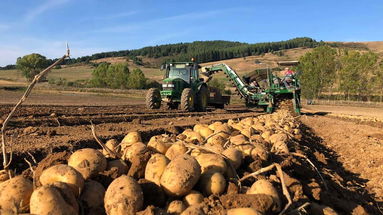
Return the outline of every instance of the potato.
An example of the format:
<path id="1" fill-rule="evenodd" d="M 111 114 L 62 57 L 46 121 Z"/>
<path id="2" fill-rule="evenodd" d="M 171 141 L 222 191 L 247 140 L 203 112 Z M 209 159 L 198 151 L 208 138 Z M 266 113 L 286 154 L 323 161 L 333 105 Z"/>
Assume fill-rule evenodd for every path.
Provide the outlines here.
<path id="1" fill-rule="evenodd" d="M 189 155 L 184 154 L 177 157 L 170 161 L 170 162 L 165 169 L 161 177 L 160 181 L 161 185 L 168 194 L 176 196 L 183 196 L 189 193 L 197 182 L 201 174 L 201 168 L 196 159 Z"/>
<path id="2" fill-rule="evenodd" d="M 118 159 L 114 160 L 108 161 L 107 168 L 105 169 L 110 170 L 113 168 L 117 169 L 117 173 L 119 177 L 120 176 L 128 173 L 129 167 L 124 161 L 120 159 Z"/>
<path id="3" fill-rule="evenodd" d="M 123 152 L 123 154 L 122 159 L 132 162 L 133 158 L 139 156 L 140 154 L 144 154 L 148 149 L 146 145 L 141 142 L 137 142 L 135 143 L 134 143 L 128 147 L 127 146 Z"/>
<path id="4" fill-rule="evenodd" d="M 142 140 L 141 135 L 136 131 L 132 131 L 134 132 L 129 132 L 123 139 L 121 142 L 121 151 L 125 151 L 125 149 L 133 144 L 133 143 L 142 142 Z"/>
<path id="5" fill-rule="evenodd" d="M 200 133 L 201 128 L 208 128 L 208 125 L 206 124 L 196 124 L 195 126 L 194 124 L 193 131 Z"/>
<path id="6" fill-rule="evenodd" d="M 246 127 L 241 130 L 241 134 L 247 137 L 248 138 L 250 138 L 255 132 L 255 130 L 251 127 Z"/>
<path id="7" fill-rule="evenodd" d="M 223 136 L 217 135 L 213 135 L 215 136 L 210 137 L 207 141 L 208 144 L 215 145 L 219 145 L 223 146 L 226 142 L 225 138 L 221 137 Z"/>
<path id="8" fill-rule="evenodd" d="M 203 142 L 203 138 L 202 137 L 199 133 L 194 131 L 190 129 L 187 129 L 182 133 L 186 135 L 186 137 L 185 141 L 188 142 L 193 142 L 197 141 L 197 142 L 201 143 Z"/>
<path id="9" fill-rule="evenodd" d="M 113 215 L 134 214 L 142 209 L 143 205 L 143 192 L 139 184 L 131 177 L 123 175 L 113 180 L 107 189 L 104 198 L 104 205 L 107 215 Z"/>
<path id="10" fill-rule="evenodd" d="M 167 208 L 167 213 L 171 215 L 178 215 L 182 213 L 187 207 L 186 206 L 182 201 L 178 200 L 173 200 L 175 201 L 170 202 Z"/>
<path id="11" fill-rule="evenodd" d="M 209 128 L 214 131 L 215 131 L 217 127 L 223 124 L 222 122 L 218 121 L 216 122 L 215 122 L 209 125 L 208 128 Z"/>
<path id="12" fill-rule="evenodd" d="M 1 183 L 9 179 L 9 175 L 8 175 L 7 171 L 3 170 L 0 170 L 0 183 Z"/>
<path id="13" fill-rule="evenodd" d="M 245 125 L 250 126 L 254 124 L 254 121 L 252 117 L 248 117 L 246 118 L 241 120 L 240 122 Z"/>
<path id="14" fill-rule="evenodd" d="M 261 123 L 259 122 L 257 123 L 256 123 L 250 127 L 254 128 L 256 131 L 262 132 L 266 130 L 265 126 Z"/>
<path id="15" fill-rule="evenodd" d="M 84 179 L 83 177 L 77 170 L 70 166 L 63 164 L 58 164 L 60 165 L 55 165 L 48 168 L 42 172 L 39 179 L 41 184 L 43 185 L 47 185 L 52 184 L 55 182 L 60 182 L 67 183 L 70 187 L 75 195 L 75 197 L 79 195 L 84 185 Z"/>
<path id="16" fill-rule="evenodd" d="M 272 197 L 275 204 L 274 212 L 275 211 L 280 211 L 281 207 L 281 203 L 279 195 L 277 191 L 272 184 L 268 181 L 264 179 L 260 179 L 253 183 L 253 184 L 250 188 L 246 193 L 247 194 L 264 194 L 269 195 Z"/>
<path id="17" fill-rule="evenodd" d="M 6 210 L 11 210 L 18 209 L 18 212 L 24 212 L 28 211 L 29 205 L 29 200 L 31 195 L 33 191 L 33 185 L 31 181 L 21 176 L 17 176 L 5 181 L 0 184 L 0 208 Z"/>
<path id="18" fill-rule="evenodd" d="M 172 144 L 171 143 L 171 138 L 167 136 L 160 135 L 154 136 L 152 136 L 147 145 L 148 148 L 156 152 L 163 154 L 165 154 L 168 149 Z"/>
<path id="19" fill-rule="evenodd" d="M 208 137 L 214 133 L 212 129 L 211 131 L 211 129 L 207 127 L 204 127 L 200 129 L 199 133 L 202 137 L 206 139 Z"/>
<path id="20" fill-rule="evenodd" d="M 233 125 L 229 125 L 234 129 L 240 131 L 244 129 L 244 126 L 240 124 L 231 124 Z"/>
<path id="21" fill-rule="evenodd" d="M 197 206 L 190 206 L 180 214 L 183 215 L 205 215 L 205 214 L 201 208 Z"/>
<path id="22" fill-rule="evenodd" d="M 76 197 L 72 191 L 70 187 L 67 183 L 59 182 L 53 182 L 55 183 L 51 184 L 52 186 L 56 187 L 59 191 L 61 195 L 64 199 L 74 210 L 75 211 L 79 211 L 79 207 L 78 202 L 76 198 Z"/>
<path id="23" fill-rule="evenodd" d="M 229 126 L 225 123 L 220 125 L 215 126 L 214 133 L 216 133 L 224 138 L 228 138 L 230 133 L 231 133 L 231 130 Z"/>
<path id="24" fill-rule="evenodd" d="M 111 140 L 108 140 L 105 144 L 106 147 L 117 154 L 120 154 L 121 152 L 121 145 L 120 147 L 118 141 L 114 139 L 109 139 Z M 111 155 L 104 149 L 103 148 L 102 153 L 103 155 L 108 158 L 113 156 Z"/>
<path id="25" fill-rule="evenodd" d="M 207 196 L 212 195 L 210 194 L 217 195 L 222 194 L 224 191 L 226 187 L 226 181 L 223 175 L 219 172 L 208 172 L 210 173 L 203 174 L 199 182 L 199 185 L 203 193 Z"/>
<path id="26" fill-rule="evenodd" d="M 282 141 L 279 141 L 273 144 L 271 152 L 275 153 L 276 154 L 289 154 L 289 149 L 286 143 Z"/>
<path id="27" fill-rule="evenodd" d="M 265 130 L 261 135 L 263 139 L 267 142 L 270 142 L 270 136 L 272 135 L 271 131 L 267 130 Z"/>
<path id="28" fill-rule="evenodd" d="M 254 148 L 254 145 L 250 144 L 241 144 L 243 145 L 239 145 L 233 146 L 237 149 L 242 152 L 244 157 L 249 156 L 251 156 L 251 153 Z"/>
<path id="29" fill-rule="evenodd" d="M 210 144 L 205 144 L 204 146 L 205 148 L 210 150 L 216 153 L 222 153 L 224 150 L 223 146 L 222 146 L 218 144 L 212 144 L 214 145 Z"/>
<path id="30" fill-rule="evenodd" d="M 147 163 L 145 171 L 145 179 L 147 179 L 149 181 L 153 182 L 158 185 L 160 185 L 160 180 L 163 173 L 165 169 L 169 162 L 169 159 L 167 158 L 162 154 L 153 154 Z"/>
<path id="31" fill-rule="evenodd" d="M 104 202 L 105 189 L 99 182 L 91 180 L 89 180 L 85 182 L 85 183 L 83 191 L 81 194 L 80 199 L 86 207 L 90 209 L 95 208 L 103 208 Z"/>
<path id="32" fill-rule="evenodd" d="M 235 209 L 230 209 L 227 211 L 227 215 L 262 215 L 264 214 L 259 212 L 253 208 L 233 208 Z"/>
<path id="33" fill-rule="evenodd" d="M 240 145 L 248 143 L 247 139 L 244 135 L 240 134 L 241 135 L 238 135 L 230 137 L 230 142 L 235 145 Z"/>
<path id="34" fill-rule="evenodd" d="M 186 153 L 187 152 L 187 148 L 186 147 L 183 143 L 184 142 L 176 142 L 168 149 L 165 155 L 169 160 L 173 160 L 174 158 L 178 156 Z"/>
<path id="35" fill-rule="evenodd" d="M 224 155 L 228 158 L 230 163 L 232 164 L 235 169 L 238 169 L 242 163 L 243 159 L 243 157 L 242 152 L 234 148 L 229 148 L 225 150 L 221 153 Z"/>
<path id="36" fill-rule="evenodd" d="M 195 205 L 197 205 L 203 202 L 204 197 L 203 196 L 200 192 L 193 190 L 183 198 L 184 203 L 188 206 Z"/>
<path id="37" fill-rule="evenodd" d="M 73 206 L 71 201 L 63 194 L 65 191 L 53 185 L 45 185 L 37 188 L 32 194 L 30 201 L 30 214 L 48 215 L 52 214 L 63 215 L 69 215 L 78 214 L 78 210 Z"/>
<path id="38" fill-rule="evenodd" d="M 227 165 L 224 159 L 221 155 L 209 153 L 203 153 L 196 157 L 196 159 L 201 167 L 201 174 L 203 174 L 209 172 L 219 172 L 223 174 L 225 173 L 227 169 Z"/>
<path id="39" fill-rule="evenodd" d="M 278 134 L 274 134 L 270 136 L 270 142 L 273 144 L 280 141 L 285 142 L 288 140 L 288 136 L 286 134 L 282 133 L 276 133 Z"/>
<path id="40" fill-rule="evenodd" d="M 97 150 L 90 148 L 86 148 L 75 151 L 69 158 L 68 161 L 68 165 L 74 168 L 79 172 L 80 172 L 83 177 L 85 180 L 92 177 L 105 170 L 107 166 L 107 162 L 105 156 Z"/>
<path id="41" fill-rule="evenodd" d="M 269 156 L 269 152 L 268 148 L 263 144 L 261 143 L 260 143 L 253 144 L 254 148 L 253 148 L 250 155 L 254 158 L 255 157 L 259 157 L 261 160 L 266 161 L 267 161 Z"/>

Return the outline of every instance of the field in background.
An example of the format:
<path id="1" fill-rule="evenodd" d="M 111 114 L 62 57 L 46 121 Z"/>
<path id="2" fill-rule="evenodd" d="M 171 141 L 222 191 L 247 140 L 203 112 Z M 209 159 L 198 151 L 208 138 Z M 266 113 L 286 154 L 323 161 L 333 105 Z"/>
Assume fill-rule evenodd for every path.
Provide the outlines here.
<path id="1" fill-rule="evenodd" d="M 231 67 L 241 76 L 260 68 L 276 67 L 276 61 L 295 60 L 300 59 L 298 58 L 313 49 L 308 48 L 297 48 L 280 51 L 279 55 L 269 53 L 257 56 L 250 56 L 200 64 L 203 66 L 207 66 L 219 63 L 226 63 Z M 79 95 L 86 95 L 100 97 L 106 96 L 114 98 L 119 98 L 130 99 L 134 102 L 143 102 L 143 97 L 144 91 L 140 91 L 97 89 L 79 88 L 61 87 L 44 82 L 37 85 L 33 94 L 37 94 L 43 98 L 50 95 L 54 97 L 53 102 L 60 97 L 56 95 L 63 95 L 63 98 L 70 98 L 65 100 L 71 101 Z M 20 94 L 27 84 L 25 79 L 20 71 L 14 70 L 0 70 L 0 95 L 2 103 L 12 102 L 16 100 L 10 98 Z M 165 59 L 159 58 L 142 58 L 143 62 L 146 66 L 139 66 L 133 63 L 133 61 L 124 57 L 113 57 L 111 58 L 105 58 L 93 61 L 93 63 L 99 63 L 103 62 L 114 63 L 122 63 L 127 62 L 131 71 L 136 68 L 141 69 L 147 78 L 153 80 L 160 81 L 164 73 L 157 68 L 149 65 L 157 65 Z M 75 82 L 81 80 L 89 80 L 92 76 L 93 67 L 89 65 L 72 65 L 68 66 L 64 66 L 60 69 L 54 69 L 48 74 L 47 79 L 64 79 L 69 82 Z M 369 49 L 383 56 L 383 42 L 363 42 Z M 225 75 L 222 73 L 217 73 L 214 77 L 225 82 Z M 235 95 L 232 100 L 235 105 L 242 102 Z"/>

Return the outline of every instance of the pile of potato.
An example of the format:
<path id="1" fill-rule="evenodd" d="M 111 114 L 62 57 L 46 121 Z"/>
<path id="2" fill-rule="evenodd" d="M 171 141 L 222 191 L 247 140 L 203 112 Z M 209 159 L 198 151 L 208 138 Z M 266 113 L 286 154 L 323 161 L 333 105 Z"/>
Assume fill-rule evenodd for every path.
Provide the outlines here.
<path id="1" fill-rule="evenodd" d="M 239 188 L 237 178 L 258 170 L 268 163 L 272 155 L 289 154 L 289 140 L 301 138 L 299 124 L 289 112 L 281 110 L 273 114 L 228 121 L 224 123 L 218 121 L 211 124 L 197 124 L 177 135 L 159 135 L 151 137 L 148 143 L 144 143 L 139 132 L 129 132 L 120 143 L 112 138 L 105 145 L 112 151 L 86 148 L 75 151 L 64 164 L 55 165 L 45 169 L 35 182 L 21 176 L 11 178 L 1 177 L 0 192 L 0 214 L 30 213 L 35 214 L 106 214 L 111 215 L 134 214 L 213 214 L 209 200 L 215 196 L 231 195 L 229 187 L 234 186 L 237 190 L 234 194 L 241 198 L 261 196 L 271 204 L 263 205 L 263 210 L 255 207 L 224 206 L 219 213 L 232 215 L 245 214 L 278 214 L 284 206 L 285 202 L 279 182 L 268 173 L 244 182 Z"/>

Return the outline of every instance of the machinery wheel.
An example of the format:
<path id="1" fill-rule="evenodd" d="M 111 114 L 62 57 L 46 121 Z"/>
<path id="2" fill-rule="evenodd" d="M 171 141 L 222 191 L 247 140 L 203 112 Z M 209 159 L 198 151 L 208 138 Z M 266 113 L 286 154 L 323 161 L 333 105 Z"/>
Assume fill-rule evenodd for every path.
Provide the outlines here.
<path id="1" fill-rule="evenodd" d="M 161 97 L 159 89 L 155 88 L 150 88 L 147 93 L 146 96 L 146 107 L 149 109 L 159 109 L 161 105 Z"/>
<path id="2" fill-rule="evenodd" d="M 208 102 L 209 96 L 209 92 L 206 86 L 201 86 L 201 87 L 198 93 L 197 94 L 197 98 L 196 109 L 199 111 L 206 111 L 206 109 Z"/>
<path id="3" fill-rule="evenodd" d="M 190 88 L 186 88 L 182 91 L 181 98 L 181 110 L 190 112 L 194 110 L 194 96 L 192 90 Z"/>

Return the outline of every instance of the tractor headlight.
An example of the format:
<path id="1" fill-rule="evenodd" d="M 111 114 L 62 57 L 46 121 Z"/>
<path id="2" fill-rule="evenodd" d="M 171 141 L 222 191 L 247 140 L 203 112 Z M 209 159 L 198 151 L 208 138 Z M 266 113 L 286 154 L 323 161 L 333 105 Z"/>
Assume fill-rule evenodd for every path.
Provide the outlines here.
<path id="1" fill-rule="evenodd" d="M 173 88 L 174 86 L 174 84 L 162 84 L 162 87 L 165 88 Z"/>

